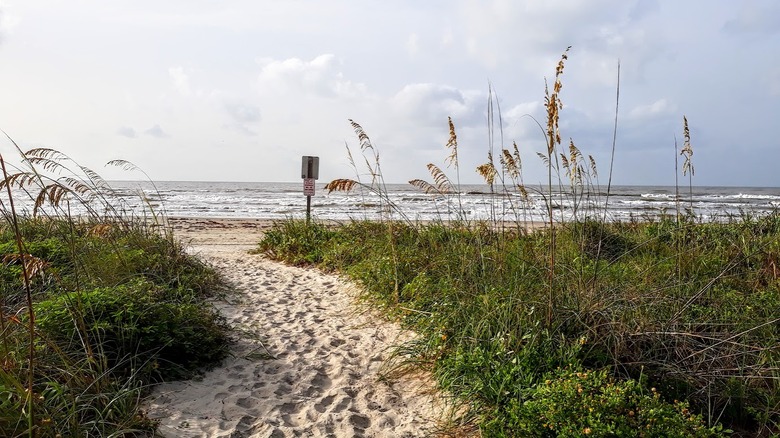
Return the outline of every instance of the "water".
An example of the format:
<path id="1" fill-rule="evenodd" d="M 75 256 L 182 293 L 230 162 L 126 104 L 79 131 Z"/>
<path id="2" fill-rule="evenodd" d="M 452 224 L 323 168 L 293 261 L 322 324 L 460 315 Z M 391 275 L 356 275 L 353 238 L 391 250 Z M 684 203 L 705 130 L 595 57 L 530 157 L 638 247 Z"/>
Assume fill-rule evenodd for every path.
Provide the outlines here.
<path id="1" fill-rule="evenodd" d="M 357 189 L 350 193 L 328 193 L 323 189 L 324 183 L 317 183 L 317 194 L 312 199 L 312 216 L 321 219 L 375 219 L 386 217 L 399 219 L 405 217 L 412 220 L 465 219 L 474 220 L 504 217 L 509 220 L 543 221 L 547 219 L 546 198 L 550 199 L 556 219 L 569 221 L 575 214 L 579 217 L 589 216 L 603 218 L 606 204 L 606 220 L 642 219 L 692 208 L 696 215 L 704 220 L 721 220 L 739 216 L 744 213 L 765 214 L 780 208 L 780 188 L 732 187 L 694 187 L 691 196 L 688 187 L 680 187 L 679 199 L 675 194 L 675 188 L 658 186 L 617 186 L 612 188 L 608 203 L 605 194 L 586 194 L 574 197 L 571 193 L 555 193 L 549 198 L 545 189 L 529 190 L 529 197 L 526 202 L 518 193 L 491 195 L 487 185 L 463 185 L 459 196 L 454 194 L 446 195 L 426 194 L 409 185 L 388 185 L 385 197 Z M 112 182 L 112 186 L 120 197 L 133 209 L 140 209 L 142 205 L 140 193 L 147 198 L 148 205 L 173 217 L 248 218 L 275 219 L 305 217 L 306 203 L 302 183 L 172 182 L 156 182 L 156 191 L 150 183 L 132 182 Z"/>
<path id="2" fill-rule="evenodd" d="M 677 196 L 674 187 L 652 186 L 613 186 L 608 201 L 603 187 L 599 193 L 573 195 L 569 192 L 555 192 L 550 197 L 544 188 L 530 189 L 527 200 L 517 193 L 491 194 L 487 185 L 463 185 L 459 194 L 426 194 L 407 184 L 388 185 L 385 196 L 359 189 L 348 193 L 328 193 L 323 189 L 324 183 L 318 183 L 312 202 L 312 217 L 325 220 L 404 218 L 415 221 L 464 219 L 473 220 L 497 219 L 527 221 L 548 221 L 548 198 L 556 220 L 590 217 L 609 220 L 648 219 L 691 209 L 702 221 L 725 220 L 747 214 L 761 215 L 780 209 L 780 188 L 732 187 L 694 187 L 690 194 L 688 187 L 681 187 Z M 115 192 L 110 202 L 124 211 L 131 211 L 138 215 L 148 214 L 149 207 L 170 217 L 239 218 L 276 219 L 305 217 L 306 203 L 302 183 L 193 182 L 140 182 L 119 181 L 110 183 Z M 15 197 L 17 211 L 30 213 L 33 203 L 19 191 Z M 79 215 L 86 211 L 74 201 L 70 201 L 71 214 Z M 92 206 L 100 212 L 100 203 Z"/>

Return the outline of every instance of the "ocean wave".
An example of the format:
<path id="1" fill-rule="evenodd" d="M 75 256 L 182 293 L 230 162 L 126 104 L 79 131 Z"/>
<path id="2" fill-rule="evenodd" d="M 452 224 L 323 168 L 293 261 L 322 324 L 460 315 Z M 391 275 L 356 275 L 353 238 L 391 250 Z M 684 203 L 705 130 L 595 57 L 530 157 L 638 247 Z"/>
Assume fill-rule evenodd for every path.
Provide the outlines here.
<path id="1" fill-rule="evenodd" d="M 639 195 L 641 196 L 639 197 L 646 199 L 657 199 L 666 200 L 670 199 L 674 200 L 677 196 L 673 194 L 653 193 L 644 193 Z"/>

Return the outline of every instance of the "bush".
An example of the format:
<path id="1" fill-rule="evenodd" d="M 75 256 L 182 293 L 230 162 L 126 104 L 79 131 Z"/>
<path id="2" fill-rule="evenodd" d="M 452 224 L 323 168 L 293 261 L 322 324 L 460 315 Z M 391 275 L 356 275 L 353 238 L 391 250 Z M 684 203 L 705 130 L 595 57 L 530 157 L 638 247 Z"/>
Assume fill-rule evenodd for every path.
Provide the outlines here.
<path id="1" fill-rule="evenodd" d="M 485 435 L 492 436 L 554 437 L 580 437 L 584 436 L 601 437 L 713 437 L 724 436 L 724 431 L 719 427 L 707 427 L 701 416 L 689 412 L 687 403 L 682 402 L 666 403 L 654 388 L 649 392 L 643 391 L 642 387 L 636 380 L 616 381 L 606 370 L 594 371 L 579 371 L 572 369 L 559 369 L 549 374 L 545 381 L 528 390 L 524 399 L 514 399 L 504 409 L 505 413 L 484 425 Z"/>
<path id="2" fill-rule="evenodd" d="M 120 286 L 97 288 L 77 294 L 62 295 L 39 303 L 35 306 L 38 327 L 50 338 L 67 350 L 83 351 L 82 339 L 87 339 L 93 351 L 101 351 L 107 356 L 110 364 L 117 364 L 132 356 L 135 367 L 148 366 L 162 379 L 186 377 L 201 366 L 213 364 L 227 355 L 229 342 L 225 321 L 212 310 L 194 302 L 165 301 L 166 297 L 171 292 L 140 279 Z M 82 321 L 87 333 L 80 333 L 73 321 Z"/>

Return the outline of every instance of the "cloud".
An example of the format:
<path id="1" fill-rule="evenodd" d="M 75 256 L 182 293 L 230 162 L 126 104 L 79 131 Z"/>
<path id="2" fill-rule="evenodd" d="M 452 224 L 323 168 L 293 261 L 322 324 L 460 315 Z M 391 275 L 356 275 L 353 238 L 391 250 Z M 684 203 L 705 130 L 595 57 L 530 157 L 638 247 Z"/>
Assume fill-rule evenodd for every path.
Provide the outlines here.
<path id="1" fill-rule="evenodd" d="M 663 98 L 650 104 L 637 106 L 631 109 L 629 113 L 629 118 L 636 119 L 643 119 L 652 118 L 658 116 L 664 116 L 672 114 L 678 110 L 677 105 L 670 103 L 667 99 Z"/>
<path id="2" fill-rule="evenodd" d="M 406 43 L 406 47 L 407 51 L 411 57 L 418 55 L 420 51 L 420 38 L 415 32 L 409 35 Z"/>
<path id="3" fill-rule="evenodd" d="M 459 33 L 464 53 L 491 71 L 501 72 L 508 68 L 515 70 L 515 75 L 529 74 L 534 77 L 548 76 L 565 48 L 573 45 L 571 66 L 581 62 L 585 67 L 578 77 L 591 83 L 604 84 L 613 79 L 616 60 L 621 59 L 625 77 L 643 78 L 642 74 L 652 61 L 669 55 L 666 43 L 668 34 L 657 31 L 653 19 L 659 9 L 650 4 L 643 6 L 641 1 L 600 0 L 584 1 L 557 0 L 539 1 L 525 1 L 495 0 L 487 1 L 465 0 L 458 5 L 462 29 Z"/>
<path id="4" fill-rule="evenodd" d="M 122 126 L 117 130 L 117 134 L 124 137 L 131 138 L 137 138 L 137 135 L 136 130 L 130 127 Z"/>
<path id="5" fill-rule="evenodd" d="M 451 47 L 453 44 L 455 40 L 454 34 L 451 28 L 446 28 L 441 35 L 440 43 L 442 48 Z"/>
<path id="6" fill-rule="evenodd" d="M 780 68 L 777 68 L 769 73 L 767 81 L 768 83 L 768 87 L 769 91 L 772 96 L 780 96 Z"/>
<path id="7" fill-rule="evenodd" d="M 248 123 L 259 122 L 261 119 L 261 115 L 259 107 L 253 105 L 237 103 L 225 103 L 224 107 L 227 113 L 236 121 L 242 123 Z"/>
<path id="8" fill-rule="evenodd" d="M 234 102 L 229 102 L 224 104 L 224 109 L 230 118 L 231 122 L 222 126 L 224 127 L 241 133 L 247 136 L 258 136 L 257 132 L 250 128 L 250 125 L 256 124 L 261 121 L 261 115 L 260 108 L 254 105 Z"/>
<path id="9" fill-rule="evenodd" d="M 157 138 L 165 138 L 169 137 L 169 135 L 163 131 L 159 124 L 155 124 L 154 126 L 144 131 L 144 134 Z"/>
<path id="10" fill-rule="evenodd" d="M 300 93 L 325 98 L 358 98 L 367 95 L 366 85 L 344 79 L 343 74 L 339 71 L 335 56 L 331 54 L 322 54 L 309 61 L 305 61 L 298 58 L 290 58 L 283 60 L 274 60 L 264 59 L 260 61 L 262 68 L 258 78 L 258 84 L 261 92 L 267 94 L 279 94 Z"/>
<path id="11" fill-rule="evenodd" d="M 534 101 L 517 104 L 505 111 L 502 115 L 504 125 L 508 138 L 515 140 L 523 140 L 529 137 L 537 136 L 540 130 L 533 119 L 540 120 L 542 116 L 540 112 L 543 107 L 540 101 Z"/>
<path id="12" fill-rule="evenodd" d="M 780 33 L 780 4 L 774 2 L 761 4 L 757 2 L 745 2 L 739 3 L 742 7 L 737 17 L 727 21 L 723 26 L 723 32 L 730 34 L 745 34 L 760 35 Z"/>
<path id="13" fill-rule="evenodd" d="M 445 124 L 448 116 L 458 119 L 463 123 L 474 116 L 479 106 L 484 104 L 481 100 L 482 93 L 476 92 L 464 92 L 456 88 L 444 85 L 428 83 L 418 83 L 404 86 L 401 90 L 392 97 L 389 102 L 397 115 L 404 117 L 417 124 L 427 126 L 441 126 Z"/>
<path id="14" fill-rule="evenodd" d="M 19 17 L 8 13 L 8 11 L 2 6 L 4 6 L 3 2 L 0 2 L 0 43 L 4 42 L 5 38 L 9 33 L 13 32 L 14 28 L 18 25 L 20 21 Z"/>
<path id="15" fill-rule="evenodd" d="M 183 67 L 172 67 L 167 70 L 173 82 L 174 89 L 178 92 L 183 96 L 188 96 L 192 95 L 192 91 L 190 87 L 188 75 L 184 71 Z"/>
<path id="16" fill-rule="evenodd" d="M 630 8 L 629 17 L 633 20 L 638 20 L 643 19 L 653 14 L 660 12 L 661 8 L 658 0 L 643 0 L 634 3 Z"/>

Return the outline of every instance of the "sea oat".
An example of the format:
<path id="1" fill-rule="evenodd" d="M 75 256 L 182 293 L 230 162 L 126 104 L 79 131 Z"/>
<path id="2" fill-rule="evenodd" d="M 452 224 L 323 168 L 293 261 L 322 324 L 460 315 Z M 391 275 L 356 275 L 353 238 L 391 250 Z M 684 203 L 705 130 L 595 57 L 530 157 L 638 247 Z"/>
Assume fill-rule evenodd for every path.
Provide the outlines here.
<path id="1" fill-rule="evenodd" d="M 690 141 L 690 133 L 686 116 L 684 116 L 684 130 L 683 134 L 684 138 L 684 145 L 679 154 L 684 157 L 683 170 L 683 175 L 686 175 L 689 170 L 691 175 L 694 175 L 694 168 L 692 164 L 692 160 L 693 152 L 692 147 Z"/>
<path id="2" fill-rule="evenodd" d="M 355 186 L 360 184 L 356 181 L 351 179 L 336 179 L 326 184 L 324 188 L 326 190 L 330 193 L 335 191 L 340 192 L 347 192 L 352 190 Z"/>

